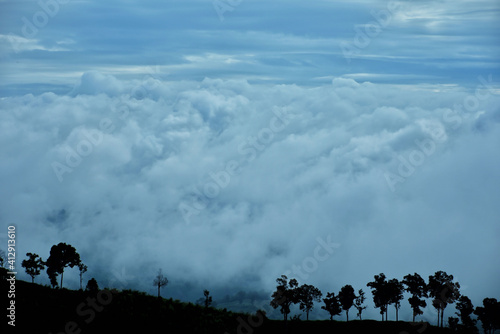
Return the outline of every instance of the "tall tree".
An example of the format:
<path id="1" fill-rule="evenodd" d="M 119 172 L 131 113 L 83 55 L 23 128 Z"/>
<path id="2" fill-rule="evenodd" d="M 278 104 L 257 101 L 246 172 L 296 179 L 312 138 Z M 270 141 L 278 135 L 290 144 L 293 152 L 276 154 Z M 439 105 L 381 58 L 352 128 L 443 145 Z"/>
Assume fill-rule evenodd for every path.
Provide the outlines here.
<path id="1" fill-rule="evenodd" d="M 364 302 L 366 299 L 364 291 L 361 288 L 358 292 L 358 295 L 355 300 L 354 305 L 358 312 L 357 315 L 358 316 L 361 321 L 362 319 L 362 311 L 367 308 L 367 306 L 363 306 Z"/>
<path id="2" fill-rule="evenodd" d="M 39 275 L 41 271 L 41 270 L 45 269 L 45 266 L 43 261 L 39 255 L 32 253 L 25 253 L 28 258 L 28 259 L 22 261 L 21 265 L 25 268 L 26 273 L 32 278 L 32 283 L 34 283 L 34 281 L 35 277 Z"/>
<path id="3" fill-rule="evenodd" d="M 153 282 L 153 286 L 156 286 L 158 290 L 158 298 L 160 298 L 160 289 L 167 285 L 168 283 L 168 279 L 162 273 L 162 269 L 159 269 L 157 275 L 154 280 Z"/>
<path id="4" fill-rule="evenodd" d="M 297 288 L 297 296 L 300 308 L 304 312 L 306 312 L 306 320 L 308 320 L 309 312 L 313 309 L 314 305 L 314 301 L 321 301 L 322 294 L 319 289 L 311 285 L 304 284 Z"/>
<path id="5" fill-rule="evenodd" d="M 500 329 L 500 303 L 494 298 L 484 298 L 483 301 L 483 307 L 479 306 L 475 308 L 474 314 L 478 316 L 478 318 L 481 322 L 482 328 L 486 334 L 492 334 L 496 329 Z"/>
<path id="6" fill-rule="evenodd" d="M 47 267 L 47 269 L 46 271 L 50 280 L 50 282 L 53 288 L 57 288 L 58 287 L 57 278 L 57 274 L 53 268 Z"/>
<path id="7" fill-rule="evenodd" d="M 338 295 L 339 301 L 342 307 L 342 309 L 346 311 L 346 318 L 348 322 L 349 320 L 348 313 L 354 302 L 355 297 L 356 298 L 353 287 L 350 285 L 344 285 L 346 286 L 342 287 Z"/>
<path id="8" fill-rule="evenodd" d="M 296 279 L 292 279 L 288 280 L 287 276 L 281 274 L 281 277 L 276 279 L 277 284 L 276 291 L 271 295 L 272 299 L 270 305 L 275 309 L 280 307 L 280 311 L 283 315 L 285 324 L 286 325 L 291 304 L 296 303 L 297 301 L 297 292 L 298 282 Z"/>
<path id="9" fill-rule="evenodd" d="M 403 295 L 404 288 L 402 283 L 400 282 L 395 278 L 394 278 L 390 280 L 389 280 L 387 284 L 388 297 L 389 301 L 390 304 L 394 304 L 396 311 L 396 321 L 398 321 L 398 311 L 401 306 L 401 300 L 404 298 Z"/>
<path id="10" fill-rule="evenodd" d="M 380 308 L 380 313 L 382 316 L 382 321 L 384 320 L 383 316 L 385 312 L 387 322 L 387 307 L 389 303 L 388 293 L 387 288 L 387 283 L 385 274 L 381 273 L 374 276 L 374 281 L 366 284 L 372 289 L 373 299 L 376 308 Z"/>
<path id="11" fill-rule="evenodd" d="M 453 275 L 449 275 L 443 271 L 437 271 L 433 276 L 429 276 L 429 281 L 428 286 L 429 296 L 433 298 L 433 305 L 438 311 L 438 323 L 439 321 L 439 312 L 441 315 L 441 328 L 443 325 L 444 311 L 447 305 L 455 302 L 460 296 L 459 290 L 460 286 L 458 282 L 453 282 Z"/>
<path id="12" fill-rule="evenodd" d="M 442 306 L 442 302 L 437 299 L 433 299 L 432 302 L 432 306 L 436 309 L 437 315 L 437 322 L 436 326 L 438 327 L 440 326 L 441 312 Z"/>
<path id="13" fill-rule="evenodd" d="M 409 274 L 405 276 L 402 282 L 406 287 L 406 291 L 413 295 L 408 300 L 411 307 L 413 311 L 413 322 L 415 322 L 416 315 L 424 314 L 420 307 L 424 308 L 427 305 L 425 300 L 420 298 L 427 297 L 427 286 L 424 279 L 418 274 L 414 273 L 413 275 Z"/>
<path id="14" fill-rule="evenodd" d="M 81 262 L 80 263 L 78 266 L 80 274 L 80 290 L 83 290 L 82 285 L 83 275 L 86 271 L 87 273 L 88 267 L 86 265 Z"/>
<path id="15" fill-rule="evenodd" d="M 53 286 L 57 286 L 56 276 L 61 273 L 61 279 L 60 283 L 61 289 L 63 286 L 63 279 L 64 269 L 68 267 L 72 268 L 80 264 L 80 255 L 76 251 L 74 247 L 65 243 L 60 243 L 57 245 L 53 245 L 50 251 L 50 255 L 46 262 L 47 269 L 47 273 L 50 279 Z"/>
<path id="16" fill-rule="evenodd" d="M 471 315 L 474 311 L 474 307 L 470 299 L 467 296 L 461 295 L 456 304 L 456 309 L 459 311 L 455 313 L 459 316 L 465 330 L 470 333 L 477 333 L 476 320 L 471 318 Z"/>
<path id="17" fill-rule="evenodd" d="M 341 314 L 342 310 L 338 297 L 339 296 L 335 296 L 335 293 L 331 292 L 333 293 L 327 293 L 326 298 L 322 299 L 325 304 L 326 305 L 320 307 L 330 313 L 330 320 L 333 320 L 333 316 Z"/>

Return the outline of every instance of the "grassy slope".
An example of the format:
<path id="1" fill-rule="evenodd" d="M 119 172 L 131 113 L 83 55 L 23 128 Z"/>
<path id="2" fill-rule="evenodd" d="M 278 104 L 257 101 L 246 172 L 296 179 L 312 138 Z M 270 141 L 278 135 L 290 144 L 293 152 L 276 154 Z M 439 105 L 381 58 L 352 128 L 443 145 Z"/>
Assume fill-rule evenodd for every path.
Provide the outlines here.
<path id="1" fill-rule="evenodd" d="M 103 305 L 96 299 L 96 312 L 87 298 L 95 298 L 82 291 L 52 289 L 48 287 L 17 280 L 16 285 L 16 332 L 29 333 L 114 333 L 177 333 L 258 334 L 274 334 L 285 333 L 283 321 L 267 320 L 259 326 L 257 317 L 253 319 L 246 315 L 209 308 L 207 310 L 202 307 L 188 303 L 157 298 L 140 292 L 127 290 L 100 294 Z M 288 321 L 288 333 L 362 333 L 373 332 L 402 334 L 402 332 L 431 334 L 436 333 L 448 333 L 447 329 L 441 329 L 421 323 L 415 325 L 404 322 L 382 322 L 371 320 L 346 322 L 328 321 Z M 5 282 L 2 282 L 2 291 L 6 291 Z M 111 296 L 109 303 L 103 298 Z M 75 327 L 71 328 L 70 322 L 74 322 Z M 80 305 L 80 312 L 76 311 Z"/>

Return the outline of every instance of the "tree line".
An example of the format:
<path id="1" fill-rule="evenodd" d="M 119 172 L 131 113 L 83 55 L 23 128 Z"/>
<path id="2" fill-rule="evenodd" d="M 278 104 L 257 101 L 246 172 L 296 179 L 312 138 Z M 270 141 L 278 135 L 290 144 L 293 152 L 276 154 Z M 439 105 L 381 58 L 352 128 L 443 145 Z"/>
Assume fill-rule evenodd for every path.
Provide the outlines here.
<path id="1" fill-rule="evenodd" d="M 411 296 L 408 301 L 413 311 L 413 322 L 415 322 L 415 317 L 423 314 L 422 308 L 427 306 L 426 298 L 432 298 L 432 306 L 437 310 L 438 316 L 437 325 L 443 327 L 444 312 L 448 304 L 456 304 L 458 318 L 449 316 L 448 321 L 450 327 L 458 331 L 477 333 L 476 319 L 471 318 L 473 314 L 477 316 L 486 334 L 491 333 L 496 329 L 500 329 L 500 302 L 493 298 L 485 298 L 482 306 L 474 307 L 468 297 L 460 294 L 460 284 L 453 281 L 453 276 L 443 271 L 438 271 L 433 275 L 429 276 L 428 283 L 417 273 L 405 275 L 401 281 L 395 278 L 388 280 L 384 274 L 375 275 L 373 281 L 367 283 L 367 287 L 371 288 L 375 307 L 379 309 L 383 321 L 387 321 L 388 308 L 391 304 L 395 307 L 396 321 L 398 321 L 398 312 L 404 297 L 403 293 L 408 292 Z M 283 315 L 283 319 L 286 325 L 292 304 L 298 304 L 300 309 L 306 313 L 306 320 L 309 320 L 309 313 L 314 307 L 314 302 L 323 302 L 321 308 L 329 313 L 331 319 L 345 311 L 347 321 L 349 321 L 349 311 L 353 306 L 357 311 L 357 316 L 362 321 L 362 311 L 367 308 L 364 304 L 366 298 L 363 290 L 359 288 L 357 296 L 354 289 L 351 285 L 344 285 L 338 293 L 330 292 L 322 299 L 323 294 L 319 289 L 311 285 L 305 284 L 299 285 L 298 281 L 293 278 L 289 280 L 287 276 L 283 275 L 275 280 L 278 284 L 272 295 L 270 305 L 275 309 L 279 308 Z M 461 324 L 457 324 L 460 319 Z"/>
<path id="2" fill-rule="evenodd" d="M 405 292 L 410 294 L 408 300 L 413 312 L 412 321 L 415 322 L 415 317 L 423 314 L 422 308 L 427 306 L 426 298 L 432 298 L 431 304 L 437 311 L 438 316 L 437 325 L 443 327 L 444 312 L 447 305 L 455 303 L 457 317 L 448 317 L 449 328 L 471 332 L 477 331 L 476 324 L 477 320 L 472 318 L 472 314 L 476 315 L 486 333 L 491 333 L 495 330 L 500 328 L 500 303 L 494 298 L 485 298 L 482 306 L 474 307 L 470 299 L 460 293 L 460 284 L 454 281 L 454 277 L 443 271 L 438 271 L 429 277 L 427 282 L 417 273 L 405 275 L 401 281 L 396 278 L 389 279 L 382 273 L 374 276 L 374 280 L 366 284 L 371 290 L 374 304 L 380 311 L 382 321 L 387 321 L 389 306 L 394 305 L 396 321 L 400 320 L 398 314 Z M 364 305 L 366 298 L 363 290 L 359 289 L 356 296 L 354 288 L 350 285 L 343 286 L 338 293 L 328 292 L 324 299 L 322 292 L 316 287 L 306 284 L 299 285 L 298 281 L 293 278 L 289 280 L 287 276 L 283 275 L 275 280 L 278 284 L 276 290 L 272 293 L 270 305 L 275 309 L 279 308 L 286 325 L 291 306 L 296 303 L 306 315 L 306 320 L 309 320 L 309 314 L 314 308 L 315 302 L 324 302 L 321 308 L 329 313 L 331 319 L 345 311 L 347 321 L 349 321 L 349 311 L 353 306 L 357 311 L 356 315 L 362 321 L 362 312 L 368 307 Z M 23 260 L 21 264 L 34 283 L 36 277 L 45 269 L 53 288 L 63 287 L 63 277 L 65 268 L 72 268 L 76 266 L 79 270 L 80 280 L 80 290 L 83 290 L 83 274 L 89 269 L 81 260 L 79 255 L 74 247 L 65 243 L 60 243 L 51 247 L 49 258 L 45 262 L 39 255 L 32 253 L 26 253 L 27 259 Z M 160 297 L 160 289 L 168 284 L 168 280 L 160 269 L 152 284 L 158 289 L 158 297 Z M 208 290 L 204 290 L 204 297 L 197 302 L 208 308 L 213 302 Z M 86 290 L 95 291 L 99 290 L 96 279 L 92 278 L 87 283 Z M 3 267 L 5 255 L 0 251 L 0 277 L 7 273 Z M 60 283 L 56 280 L 60 274 Z"/>
<path id="3" fill-rule="evenodd" d="M 65 243 L 60 243 L 51 247 L 49 256 L 45 262 L 38 254 L 32 253 L 26 253 L 27 258 L 22 261 L 21 265 L 25 270 L 25 271 L 31 278 L 33 284 L 36 277 L 41 274 L 41 271 L 45 269 L 53 288 L 59 287 L 63 288 L 63 279 L 65 268 L 69 267 L 72 268 L 76 266 L 79 270 L 80 282 L 80 289 L 83 290 L 83 274 L 89 269 L 81 260 L 79 255 L 74 247 Z M 4 267 L 5 256 L 3 251 L 0 251 L 0 276 L 2 279 L 6 276 L 7 271 Z M 93 290 L 97 287 L 97 283 L 93 277 L 87 284 L 87 288 Z M 60 274 L 60 283 L 57 279 Z"/>

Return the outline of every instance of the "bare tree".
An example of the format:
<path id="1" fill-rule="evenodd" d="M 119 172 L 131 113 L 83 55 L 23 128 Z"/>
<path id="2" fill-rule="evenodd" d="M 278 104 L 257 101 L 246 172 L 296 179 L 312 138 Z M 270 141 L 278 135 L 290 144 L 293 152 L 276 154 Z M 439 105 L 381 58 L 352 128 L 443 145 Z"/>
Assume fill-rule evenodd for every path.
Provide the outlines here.
<path id="1" fill-rule="evenodd" d="M 158 297 L 160 297 L 160 289 L 168 284 L 168 279 L 162 274 L 162 270 L 160 268 L 156 277 L 153 282 L 153 285 L 157 287 L 158 289 Z"/>
<path id="2" fill-rule="evenodd" d="M 205 297 L 204 302 L 205 308 L 208 308 L 212 303 L 212 297 L 208 295 L 211 293 L 207 290 L 204 290 L 204 299 Z"/>
<path id="3" fill-rule="evenodd" d="M 84 264 L 81 261 L 78 266 L 80 273 L 80 290 L 83 290 L 82 285 L 82 281 L 83 275 L 86 271 L 87 272 L 88 267 Z"/>

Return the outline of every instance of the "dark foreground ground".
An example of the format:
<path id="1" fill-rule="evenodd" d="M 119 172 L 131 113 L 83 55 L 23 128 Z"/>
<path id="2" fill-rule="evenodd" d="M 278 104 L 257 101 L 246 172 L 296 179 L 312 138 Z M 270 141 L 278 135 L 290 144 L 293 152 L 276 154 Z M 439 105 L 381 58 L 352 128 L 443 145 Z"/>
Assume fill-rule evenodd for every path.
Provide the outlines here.
<path id="1" fill-rule="evenodd" d="M 371 320 L 343 322 L 331 321 L 289 321 L 286 330 L 283 321 L 269 320 L 259 317 L 210 308 L 206 309 L 200 306 L 169 299 L 160 299 L 140 292 L 128 290 L 121 291 L 103 290 L 96 294 L 64 289 L 55 289 L 22 281 L 16 281 L 15 302 L 15 329 L 7 324 L 8 304 L 4 303 L 4 311 L 2 328 L 7 328 L 7 333 L 61 333 L 74 334 L 97 333 L 184 333 L 244 334 L 317 333 L 376 333 L 399 334 L 418 334 L 451 333 L 447 328 L 438 328 L 425 323 L 391 322 L 382 322 Z M 1 281 L 2 295 L 7 295 L 8 286 Z M 1 297 L 8 302 L 8 298 Z"/>

